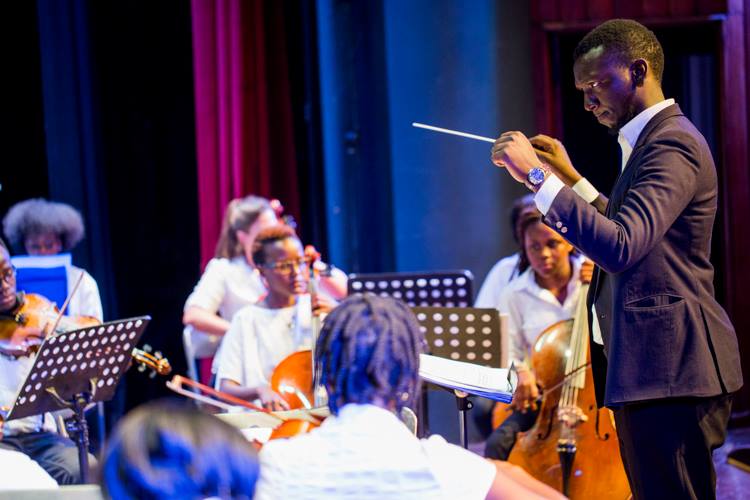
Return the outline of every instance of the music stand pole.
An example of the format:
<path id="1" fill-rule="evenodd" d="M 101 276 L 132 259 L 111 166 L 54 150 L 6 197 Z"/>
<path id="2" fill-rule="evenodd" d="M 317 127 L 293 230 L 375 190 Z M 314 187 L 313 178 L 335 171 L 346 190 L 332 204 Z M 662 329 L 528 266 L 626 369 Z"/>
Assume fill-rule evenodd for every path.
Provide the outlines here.
<path id="1" fill-rule="evenodd" d="M 81 482 L 88 485 L 90 473 L 88 455 L 89 443 L 89 433 L 88 424 L 85 415 L 85 410 L 88 404 L 92 401 L 96 394 L 97 385 L 97 379 L 90 379 L 90 390 L 87 392 L 81 392 L 76 394 L 69 400 L 65 400 L 61 398 L 54 387 L 50 387 L 46 388 L 46 392 L 51 395 L 61 409 L 69 409 L 73 411 L 74 415 L 74 420 L 72 424 L 66 425 L 68 432 L 75 434 L 75 440 L 78 450 L 78 454 L 81 477 Z"/>
<path id="2" fill-rule="evenodd" d="M 469 410 L 473 408 L 473 404 L 469 399 L 468 394 L 462 391 L 454 390 L 454 393 L 456 397 L 456 401 L 459 414 L 459 434 L 461 446 L 468 450 L 468 424 L 467 415 Z"/>

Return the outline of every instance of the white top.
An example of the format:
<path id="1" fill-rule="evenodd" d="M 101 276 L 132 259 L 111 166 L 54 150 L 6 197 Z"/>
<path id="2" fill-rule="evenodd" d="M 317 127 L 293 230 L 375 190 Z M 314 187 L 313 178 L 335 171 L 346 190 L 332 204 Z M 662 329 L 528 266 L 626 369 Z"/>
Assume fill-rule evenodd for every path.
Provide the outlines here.
<path id="1" fill-rule="evenodd" d="M 518 276 L 518 265 L 521 255 L 517 252 L 514 254 L 501 259 L 493 266 L 485 278 L 477 296 L 474 306 L 480 308 L 497 308 L 502 290 L 507 286 L 512 279 Z"/>
<path id="2" fill-rule="evenodd" d="M 74 266 L 68 266 L 67 273 L 68 291 L 72 290 L 80 276 L 82 271 L 84 274 L 76 293 L 72 296 L 68 306 L 66 314 L 70 316 L 91 316 L 103 322 L 103 309 L 97 284 L 94 278 L 85 270 Z M 59 308 L 63 304 L 57 304 Z"/>
<path id="3" fill-rule="evenodd" d="M 260 453 L 260 475 L 255 494 L 256 500 L 279 499 L 414 499 L 459 499 L 464 500 L 485 499 L 497 472 L 494 464 L 458 446 L 447 443 L 442 437 L 435 435 L 425 440 L 417 439 L 393 413 L 375 406 L 350 404 L 343 407 L 337 416 L 328 417 L 319 428 L 309 433 L 289 439 L 271 441 L 265 444 Z"/>
<path id="4" fill-rule="evenodd" d="M 0 407 L 11 407 L 15 401 L 16 394 L 29 372 L 33 364 L 34 357 L 28 357 L 12 358 L 0 355 Z M 40 415 L 27 417 L 9 421 L 4 423 L 3 432 L 6 436 L 39 431 L 56 431 L 54 420 L 50 414 L 45 414 L 44 418 Z"/>
<path id="5" fill-rule="evenodd" d="M 675 103 L 675 99 L 666 99 L 642 111 L 621 128 L 618 134 L 618 143 L 621 149 L 621 171 L 624 170 L 639 136 L 650 120 L 661 111 Z M 553 174 L 544 182 L 534 198 L 535 203 L 542 214 L 546 214 L 555 198 L 564 185 L 562 181 Z M 593 322 L 591 326 L 592 339 L 598 344 L 603 345 L 603 341 L 596 311 L 595 305 L 592 305 L 592 314 Z M 591 200 L 579 193 L 589 204 Z"/>
<path id="6" fill-rule="evenodd" d="M 56 481 L 34 461 L 26 455 L 20 452 L 0 448 L 0 470 L 4 472 L 0 476 L 0 491 L 11 490 L 34 489 L 58 489 L 59 487 Z"/>
<path id="7" fill-rule="evenodd" d="M 278 309 L 270 309 L 254 305 L 246 306 L 233 317 L 230 328 L 225 335 L 215 359 L 213 368 L 216 373 L 216 387 L 219 388 L 222 380 L 232 380 L 245 387 L 259 387 L 268 385 L 274 368 L 287 356 L 299 350 L 310 349 L 312 334 L 310 324 L 311 311 L 309 299 L 309 294 L 301 297 L 296 306 Z"/>
<path id="8" fill-rule="evenodd" d="M 501 295 L 499 303 L 500 311 L 508 314 L 508 333 L 510 340 L 510 360 L 516 364 L 524 364 L 528 366 L 527 360 L 532 346 L 541 332 L 556 322 L 572 318 L 575 314 L 581 283 L 579 278 L 581 265 L 584 259 L 580 257 L 574 257 L 570 260 L 573 266 L 572 275 L 567 287 L 567 296 L 563 304 L 548 290 L 541 287 L 536 283 L 534 272 L 531 266 L 519 277 L 511 282 L 505 289 Z"/>
<path id="9" fill-rule="evenodd" d="M 247 305 L 256 303 L 267 293 L 259 272 L 248 264 L 244 256 L 239 256 L 232 259 L 218 258 L 211 259 L 208 263 L 203 274 L 185 304 L 185 309 L 194 306 L 216 313 L 226 320 L 231 320 L 235 313 Z"/>

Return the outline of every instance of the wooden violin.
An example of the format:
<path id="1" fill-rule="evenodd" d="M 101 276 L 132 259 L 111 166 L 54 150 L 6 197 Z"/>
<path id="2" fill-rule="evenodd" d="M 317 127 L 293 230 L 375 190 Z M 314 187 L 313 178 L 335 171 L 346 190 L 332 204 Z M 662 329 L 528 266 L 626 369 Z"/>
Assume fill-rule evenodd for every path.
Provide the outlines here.
<path id="1" fill-rule="evenodd" d="M 29 355 L 35 352 L 47 335 L 61 333 L 81 328 L 101 325 L 100 321 L 94 317 L 84 316 L 74 317 L 62 316 L 55 304 L 41 295 L 20 293 L 17 307 L 9 312 L 7 317 L 0 319 L 0 353 L 7 355 L 20 357 Z"/>
<path id="2" fill-rule="evenodd" d="M 53 302 L 38 294 L 28 294 L 20 293 L 17 307 L 9 313 L 7 317 L 0 319 L 0 354 L 12 357 L 24 357 L 34 354 L 47 336 L 60 334 L 78 329 L 101 325 L 101 321 L 94 317 L 84 316 L 73 317 L 63 316 Z M 150 347 L 145 345 L 144 349 L 134 348 L 131 353 L 132 358 L 142 372 L 148 369 L 152 370 L 152 376 L 158 375 L 168 375 L 171 371 L 171 366 L 168 360 L 158 352 L 150 353 Z"/>

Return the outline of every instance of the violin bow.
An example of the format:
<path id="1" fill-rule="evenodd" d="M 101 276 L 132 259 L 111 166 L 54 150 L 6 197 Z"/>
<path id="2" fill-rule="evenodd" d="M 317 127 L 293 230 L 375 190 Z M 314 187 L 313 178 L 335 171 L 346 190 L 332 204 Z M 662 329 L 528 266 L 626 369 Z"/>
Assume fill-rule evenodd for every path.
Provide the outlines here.
<path id="1" fill-rule="evenodd" d="M 81 270 L 81 272 L 73 288 L 68 295 L 66 299 L 61 307 L 51 330 L 50 329 L 50 334 L 54 334 L 58 326 L 60 321 L 66 310 L 70 302 L 72 297 L 77 291 L 81 283 L 84 276 L 85 271 Z"/>

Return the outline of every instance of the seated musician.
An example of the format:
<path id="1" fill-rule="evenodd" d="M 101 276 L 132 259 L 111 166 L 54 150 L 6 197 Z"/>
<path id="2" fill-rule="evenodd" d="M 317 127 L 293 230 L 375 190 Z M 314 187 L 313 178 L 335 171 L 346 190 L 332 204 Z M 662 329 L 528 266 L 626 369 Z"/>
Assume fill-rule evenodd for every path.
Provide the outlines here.
<path id="1" fill-rule="evenodd" d="M 537 416 L 539 393 L 535 375 L 529 364 L 528 358 L 534 343 L 539 334 L 554 323 L 572 318 L 575 312 L 582 280 L 590 281 L 594 265 L 576 254 L 574 248 L 553 230 L 543 223 L 541 214 L 535 209 L 523 214 L 519 223 L 519 234 L 521 243 L 521 261 L 527 263 L 528 269 L 505 288 L 501 295 L 497 306 L 500 311 L 509 314 L 508 331 L 511 342 L 511 360 L 518 373 L 518 384 L 511 405 L 513 412 L 491 435 L 486 442 L 485 457 L 506 461 L 516 440 L 516 433 L 532 428 Z"/>
<path id="2" fill-rule="evenodd" d="M 263 405 L 273 409 L 287 408 L 285 401 L 270 388 L 269 382 L 275 366 L 286 357 L 296 351 L 311 348 L 311 301 L 305 300 L 309 281 L 309 260 L 304 254 L 302 244 L 291 227 L 283 225 L 278 225 L 262 230 L 255 239 L 252 256 L 268 291 L 267 295 L 257 304 L 248 305 L 235 314 L 215 359 L 216 388 L 237 397 L 250 401 L 259 400 Z M 317 315 L 330 310 L 336 303 L 319 294 L 315 299 L 314 305 Z"/>
<path id="3" fill-rule="evenodd" d="M 208 263 L 203 274 L 185 304 L 183 322 L 187 326 L 191 326 L 203 332 L 220 336 L 225 334 L 235 313 L 245 306 L 259 302 L 267 293 L 266 287 L 252 256 L 254 241 L 261 230 L 280 224 L 271 202 L 259 196 L 249 195 L 243 198 L 234 199 L 227 206 L 215 255 Z M 339 270 L 331 267 L 331 275 L 323 278 L 321 286 L 324 292 L 335 298 L 340 298 L 346 295 L 346 275 Z"/>
<path id="4" fill-rule="evenodd" d="M 320 427 L 307 434 L 266 443 L 260 453 L 261 473 L 256 492 L 256 499 L 286 498 L 417 499 L 435 498 L 456 499 L 511 498 L 562 498 L 559 493 L 533 479 L 519 468 L 506 463 L 488 461 L 435 435 L 423 441 L 413 435 L 395 414 L 415 402 L 420 389 L 419 354 L 425 341 L 415 316 L 405 304 L 392 298 L 356 294 L 346 299 L 327 316 L 316 346 L 316 358 L 321 371 L 321 381 L 328 393 L 328 404 L 332 414 Z"/>
<path id="5" fill-rule="evenodd" d="M 56 428 L 50 413 L 8 421 L 2 424 L 2 436 L 0 440 L 0 448 L 12 450 L 26 454 L 35 461 L 60 484 L 72 484 L 80 481 L 80 472 L 76 445 L 71 440 L 63 437 L 55 432 Z M 42 337 L 42 331 L 37 327 L 15 326 L 15 313 L 22 305 L 22 294 L 17 294 L 14 268 L 11 264 L 8 249 L 0 239 L 0 282 L 2 286 L 0 297 L 0 322 L 9 329 L 9 337 L 0 349 L 0 407 L 11 407 L 17 392 L 33 364 L 33 358 L 26 350 L 27 345 Z"/>
<path id="6" fill-rule="evenodd" d="M 54 255 L 64 252 L 69 252 L 83 239 L 85 230 L 81 214 L 74 208 L 67 204 L 37 198 L 23 201 L 12 206 L 3 220 L 3 229 L 15 251 L 37 256 Z M 83 277 L 76 293 L 72 295 L 66 311 L 70 316 L 88 316 L 103 321 L 102 305 L 97 283 L 87 271 L 75 266 L 69 266 L 67 270 L 67 281 L 70 290 L 77 282 L 82 271 Z"/>
<path id="7" fill-rule="evenodd" d="M 204 413 L 192 406 L 175 403 L 167 400 L 148 403 L 132 411 L 121 421 L 106 448 L 100 473 L 100 478 L 106 498 L 123 499 L 159 500 L 180 498 L 191 499 L 209 498 L 222 499 L 252 499 L 258 472 L 257 456 L 254 448 L 237 429 L 211 415 Z"/>

